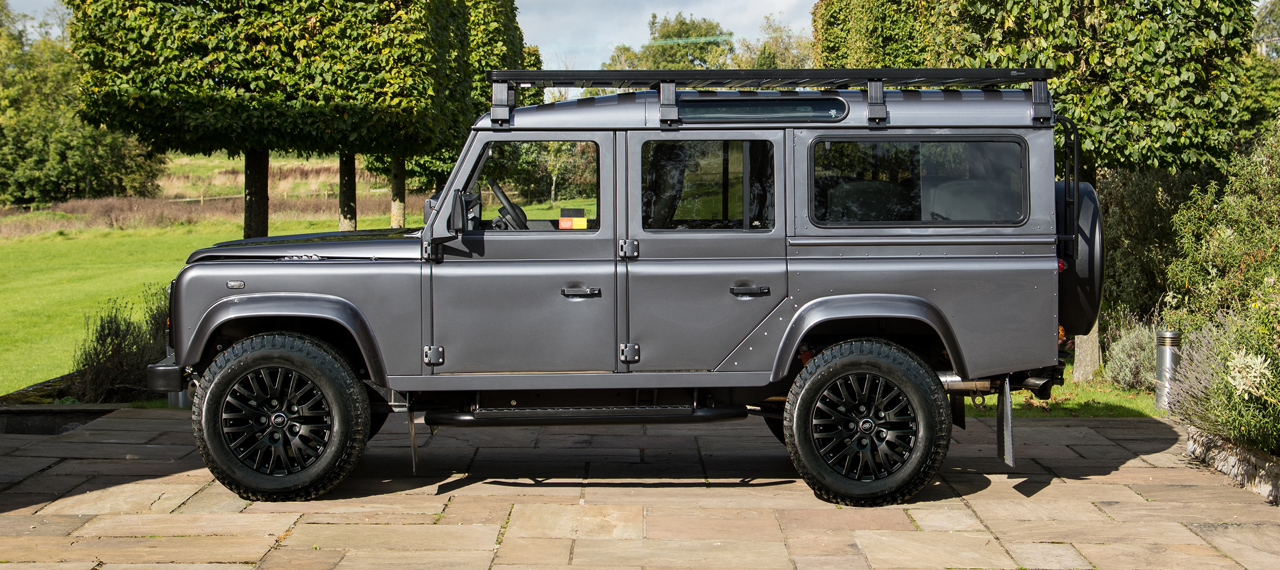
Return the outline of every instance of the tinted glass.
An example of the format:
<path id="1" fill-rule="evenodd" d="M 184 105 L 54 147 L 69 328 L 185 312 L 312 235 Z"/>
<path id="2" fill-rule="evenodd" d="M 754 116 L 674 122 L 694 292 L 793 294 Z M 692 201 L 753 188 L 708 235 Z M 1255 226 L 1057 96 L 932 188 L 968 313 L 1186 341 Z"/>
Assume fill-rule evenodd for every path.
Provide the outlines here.
<path id="1" fill-rule="evenodd" d="M 682 121 L 693 122 L 838 122 L 847 114 L 847 105 L 842 99 L 828 98 L 771 100 L 751 98 L 700 101 L 696 100 L 678 102 L 679 116 Z"/>
<path id="2" fill-rule="evenodd" d="M 1002 223 L 1017 222 L 1023 218 L 1025 177 L 1021 145 L 1011 142 L 819 141 L 814 151 L 812 179 L 812 218 L 821 225 L 866 222 Z"/>
<path id="3" fill-rule="evenodd" d="M 768 230 L 774 227 L 774 175 L 773 144 L 767 141 L 647 141 L 642 146 L 641 184 L 642 188 L 642 224 L 644 229 L 677 230 Z"/>
<path id="4" fill-rule="evenodd" d="M 600 186 L 598 148 L 596 143 L 587 141 L 503 141 L 490 143 L 486 149 L 486 157 L 467 194 L 470 229 L 497 230 L 564 231 L 597 229 Z M 494 189 L 494 184 L 516 209 L 514 213 L 506 210 L 500 195 Z M 508 215 L 520 218 L 520 223 L 508 219 Z"/>

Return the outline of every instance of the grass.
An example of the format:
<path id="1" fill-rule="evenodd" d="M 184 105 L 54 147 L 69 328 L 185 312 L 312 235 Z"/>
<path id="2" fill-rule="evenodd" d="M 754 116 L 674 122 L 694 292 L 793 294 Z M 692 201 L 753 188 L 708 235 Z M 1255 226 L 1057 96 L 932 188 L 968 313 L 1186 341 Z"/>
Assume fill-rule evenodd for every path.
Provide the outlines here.
<path id="1" fill-rule="evenodd" d="M 243 236 L 241 224 L 216 219 L 195 224 L 181 224 L 160 228 L 63 230 L 0 240 L 0 330 L 0 395 L 70 372 L 74 352 L 85 336 L 85 318 L 109 298 L 139 299 L 146 284 L 164 284 L 174 278 L 192 250 Z M 321 219 L 272 221 L 269 233 L 276 235 L 336 230 L 336 216 Z M 387 228 L 390 220 L 385 216 L 359 218 L 360 229 Z"/>
<path id="2" fill-rule="evenodd" d="M 1013 392 L 1013 417 L 1149 417 L 1162 416 L 1166 413 L 1154 407 L 1155 396 L 1152 392 L 1126 390 L 1097 382 L 1075 382 L 1068 380 L 1064 386 L 1055 387 L 1052 398 L 1044 401 L 1037 400 L 1028 392 Z M 995 417 L 997 396 L 986 396 L 984 405 L 976 407 L 967 398 L 966 405 L 966 416 L 971 417 Z M 1070 378 L 1069 368 L 1066 376 Z"/>

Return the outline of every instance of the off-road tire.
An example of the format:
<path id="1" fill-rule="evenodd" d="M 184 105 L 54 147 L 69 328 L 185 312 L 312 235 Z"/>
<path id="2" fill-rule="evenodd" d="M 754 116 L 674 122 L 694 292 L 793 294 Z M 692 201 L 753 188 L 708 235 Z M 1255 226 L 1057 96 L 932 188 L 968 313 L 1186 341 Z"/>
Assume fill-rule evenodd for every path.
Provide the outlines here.
<path id="1" fill-rule="evenodd" d="M 193 398 L 192 423 L 197 446 L 207 466 L 218 481 L 246 501 L 305 501 L 328 492 L 344 480 L 356 466 L 366 446 L 371 418 L 369 401 L 364 387 L 345 360 L 333 349 L 318 339 L 291 333 L 266 333 L 243 339 L 219 354 L 201 376 Z M 296 472 L 281 474 L 260 473 L 237 458 L 223 435 L 223 407 L 230 390 L 249 373 L 268 367 L 296 371 L 309 380 L 323 397 L 331 414 L 331 426 L 326 443 L 313 461 Z"/>
<path id="2" fill-rule="evenodd" d="M 883 339 L 857 339 L 843 342 L 827 348 L 807 363 L 790 390 L 784 414 L 783 427 L 788 451 L 795 468 L 820 500 L 844 505 L 866 507 L 901 503 L 909 499 L 932 481 L 946 457 L 951 433 L 950 409 L 946 394 L 935 372 L 915 354 L 903 347 Z M 914 416 L 914 444 L 896 469 L 871 474 L 872 480 L 861 480 L 845 476 L 825 460 L 813 435 L 819 400 L 829 388 L 840 388 L 835 384 L 845 378 L 859 379 L 858 374 L 877 376 L 900 390 Z M 871 418 L 876 412 L 874 405 L 865 414 Z M 866 435 L 880 437 L 877 430 Z M 819 419 L 829 425 L 831 419 Z M 860 436 L 853 434 L 847 442 Z"/>

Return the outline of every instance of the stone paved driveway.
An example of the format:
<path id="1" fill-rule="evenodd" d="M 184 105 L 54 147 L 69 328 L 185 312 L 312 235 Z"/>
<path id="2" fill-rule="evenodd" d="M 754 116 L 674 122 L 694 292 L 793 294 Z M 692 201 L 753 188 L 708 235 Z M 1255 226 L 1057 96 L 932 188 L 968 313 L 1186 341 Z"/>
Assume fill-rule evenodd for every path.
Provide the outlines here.
<path id="1" fill-rule="evenodd" d="M 373 443 L 355 475 L 333 493 L 309 503 L 254 503 L 244 502 L 213 481 L 194 450 L 187 413 L 169 410 L 122 410 L 61 436 L 0 435 L 0 555 L 6 568 L 143 568 L 139 564 L 178 563 L 169 570 L 259 568 L 637 569 L 668 568 L 1044 568 L 1155 569 L 1280 568 L 1280 510 L 1231 485 L 1224 476 L 1185 461 L 1183 431 L 1158 420 L 1018 420 L 1018 468 L 1009 470 L 992 458 L 994 435 L 989 423 L 971 421 L 968 431 L 957 431 L 943 475 L 911 504 L 875 509 L 841 508 L 818 501 L 792 470 L 783 448 L 758 419 L 711 425 L 442 429 L 432 438 L 419 428 L 420 473 L 409 475 L 406 423 L 393 421 Z"/>

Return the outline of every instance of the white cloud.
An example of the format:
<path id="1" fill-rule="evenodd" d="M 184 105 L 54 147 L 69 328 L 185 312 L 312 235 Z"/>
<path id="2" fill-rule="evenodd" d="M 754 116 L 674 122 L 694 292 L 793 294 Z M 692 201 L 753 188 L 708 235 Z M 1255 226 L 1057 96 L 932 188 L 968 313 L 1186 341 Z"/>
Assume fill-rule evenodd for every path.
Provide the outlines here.
<path id="1" fill-rule="evenodd" d="M 648 22 L 651 14 L 656 13 L 660 18 L 682 12 L 687 16 L 716 20 L 738 37 L 757 37 L 765 15 L 780 13 L 782 22 L 794 29 L 810 28 L 813 0 L 662 0 L 641 3 L 593 0 L 517 0 L 519 21 L 527 44 L 540 46 L 546 68 L 563 68 L 566 62 L 576 69 L 598 69 L 609 57 L 615 45 L 628 45 L 636 49 L 648 41 Z"/>

